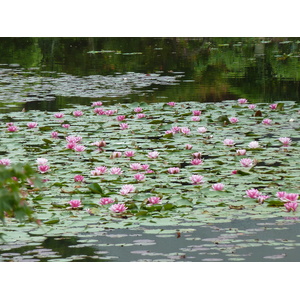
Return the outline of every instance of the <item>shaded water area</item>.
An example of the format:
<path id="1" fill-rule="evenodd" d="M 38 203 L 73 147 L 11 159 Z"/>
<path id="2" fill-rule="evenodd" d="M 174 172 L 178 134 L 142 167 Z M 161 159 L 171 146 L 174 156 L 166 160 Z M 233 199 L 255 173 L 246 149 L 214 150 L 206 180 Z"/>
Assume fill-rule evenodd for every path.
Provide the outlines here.
<path id="1" fill-rule="evenodd" d="M 121 103 L 153 103 L 182 102 L 213 103 L 242 98 L 248 99 L 253 103 L 270 103 L 292 101 L 299 103 L 300 75 L 300 38 L 0 38 L 0 111 L 2 123 L 9 122 L 4 115 L 9 112 L 32 111 L 54 112 L 79 105 L 89 105 L 94 101 L 101 101 L 105 104 L 110 105 Z M 17 238 L 12 242 L 2 244 L 0 250 L 1 261 L 89 261 L 93 262 L 122 261 L 300 261 L 299 248 L 300 226 L 298 217 L 268 218 L 264 215 L 261 219 L 239 219 L 221 223 L 215 222 L 196 226 L 187 222 L 180 226 L 164 225 L 143 226 L 130 228 L 118 229 L 96 225 L 91 232 L 82 232 L 73 236 L 68 234 L 59 236 L 48 234 L 44 237 L 38 233 L 31 242 L 18 242 Z M 277 167 L 282 164 L 277 162 L 271 166 Z M 257 165 L 264 166 L 264 161 Z"/>

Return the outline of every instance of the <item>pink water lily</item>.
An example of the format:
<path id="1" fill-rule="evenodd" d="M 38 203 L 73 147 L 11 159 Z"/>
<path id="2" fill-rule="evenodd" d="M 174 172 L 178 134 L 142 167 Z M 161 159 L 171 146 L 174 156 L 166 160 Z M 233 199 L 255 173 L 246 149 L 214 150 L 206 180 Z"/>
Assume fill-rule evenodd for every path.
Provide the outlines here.
<path id="1" fill-rule="evenodd" d="M 254 199 L 258 198 L 261 194 L 257 189 L 248 189 L 250 190 L 246 190 L 246 193 L 249 198 L 253 198 Z"/>
<path id="2" fill-rule="evenodd" d="M 239 119 L 235 117 L 230 117 L 232 118 L 229 118 L 230 123 L 235 123 L 239 122 Z"/>
<path id="3" fill-rule="evenodd" d="M 95 114 L 96 113 L 98 115 L 105 115 L 105 110 L 104 109 L 100 107 L 97 107 L 93 110 Z"/>
<path id="4" fill-rule="evenodd" d="M 218 191 L 222 191 L 224 189 L 225 185 L 221 183 L 217 183 L 212 185 L 213 190 Z"/>
<path id="5" fill-rule="evenodd" d="M 67 143 L 66 148 L 69 149 L 74 149 L 74 148 L 77 144 L 73 142 L 69 142 L 71 143 Z"/>
<path id="6" fill-rule="evenodd" d="M 67 129 L 72 125 L 69 124 L 62 124 L 62 127 Z"/>
<path id="7" fill-rule="evenodd" d="M 125 120 L 126 116 L 124 115 L 120 115 L 116 117 L 117 122 L 118 121 L 122 121 Z"/>
<path id="8" fill-rule="evenodd" d="M 116 151 L 112 153 L 110 157 L 111 159 L 120 158 L 122 155 L 122 153 L 118 151 Z"/>
<path id="9" fill-rule="evenodd" d="M 144 170 L 148 170 L 150 166 L 148 164 L 144 164 L 140 166 L 142 167 L 141 168 Z"/>
<path id="10" fill-rule="evenodd" d="M 247 107 L 250 109 L 255 109 L 256 107 L 256 105 L 255 104 L 251 104 Z"/>
<path id="11" fill-rule="evenodd" d="M 261 195 L 263 194 L 260 195 L 256 198 L 259 204 L 263 204 L 265 200 L 269 198 L 271 196 L 265 195 Z"/>
<path id="12" fill-rule="evenodd" d="M 96 101 L 98 102 L 92 102 L 91 106 L 93 107 L 96 106 L 101 106 L 102 104 L 102 102 L 100 101 Z"/>
<path id="13" fill-rule="evenodd" d="M 103 198 L 101 198 L 99 202 L 100 205 L 106 205 L 114 202 L 116 201 L 111 198 L 107 197 Z"/>
<path id="14" fill-rule="evenodd" d="M 2 158 L 4 159 L 0 159 L 0 165 L 10 166 L 11 164 L 11 160 L 7 158 Z"/>
<path id="15" fill-rule="evenodd" d="M 262 124 L 267 125 L 271 125 L 272 124 L 272 120 L 267 118 L 265 119 L 263 119 Z"/>
<path id="16" fill-rule="evenodd" d="M 11 132 L 15 132 L 19 130 L 20 129 L 16 126 L 14 125 L 9 126 L 7 127 L 7 131 Z"/>
<path id="17" fill-rule="evenodd" d="M 77 144 L 77 145 L 74 146 L 73 150 L 77 152 L 81 152 L 85 151 L 86 147 L 82 145 Z"/>
<path id="18" fill-rule="evenodd" d="M 57 118 L 63 118 L 64 116 L 64 114 L 62 113 L 56 113 L 53 115 Z"/>
<path id="19" fill-rule="evenodd" d="M 40 173 L 45 173 L 49 171 L 50 167 L 49 165 L 38 165 L 38 169 Z"/>
<path id="20" fill-rule="evenodd" d="M 38 124 L 37 122 L 30 122 L 28 123 L 27 124 L 28 128 L 33 129 L 31 128 L 35 128 L 39 125 Z"/>
<path id="21" fill-rule="evenodd" d="M 292 211 L 296 211 L 297 207 L 298 207 L 298 203 L 296 202 L 288 202 L 284 204 L 285 207 L 288 212 Z"/>
<path id="22" fill-rule="evenodd" d="M 115 175 L 121 175 L 123 172 L 121 168 L 117 167 L 112 167 L 110 170 L 110 174 Z"/>
<path id="23" fill-rule="evenodd" d="M 233 146 L 235 143 L 233 139 L 225 139 L 223 142 L 224 145 L 229 146 Z"/>
<path id="24" fill-rule="evenodd" d="M 245 155 L 247 151 L 244 149 L 238 149 L 237 151 L 236 149 L 236 154 L 242 156 L 240 155 Z"/>
<path id="25" fill-rule="evenodd" d="M 138 113 L 136 116 L 138 119 L 144 118 L 147 116 L 143 113 Z"/>
<path id="26" fill-rule="evenodd" d="M 193 112 L 192 110 L 193 116 L 200 116 L 202 112 L 198 110 L 194 110 Z"/>
<path id="27" fill-rule="evenodd" d="M 287 193 L 284 191 L 280 191 L 276 193 L 276 194 L 279 199 L 283 201 L 284 200 Z"/>
<path id="28" fill-rule="evenodd" d="M 169 102 L 167 103 L 166 104 L 173 107 L 177 104 L 174 102 Z"/>
<path id="29" fill-rule="evenodd" d="M 277 104 L 275 102 L 274 104 L 270 104 L 269 107 L 271 110 L 275 110 L 277 108 Z"/>
<path id="30" fill-rule="evenodd" d="M 36 161 L 38 165 L 47 165 L 48 163 L 48 159 L 44 158 L 37 158 Z"/>
<path id="31" fill-rule="evenodd" d="M 286 146 L 290 145 L 292 141 L 291 138 L 285 137 L 280 137 L 279 140 L 284 146 Z"/>
<path id="32" fill-rule="evenodd" d="M 143 181 L 145 179 L 145 175 L 141 173 L 136 173 L 138 174 L 134 174 L 134 178 L 138 181 Z"/>
<path id="33" fill-rule="evenodd" d="M 161 203 L 161 198 L 156 196 L 151 196 L 153 197 L 149 197 L 147 200 L 149 205 L 157 204 Z"/>
<path id="34" fill-rule="evenodd" d="M 205 127 L 200 127 L 196 130 L 200 133 L 205 133 L 207 130 L 207 128 Z"/>
<path id="35" fill-rule="evenodd" d="M 107 171 L 107 167 L 105 166 L 98 166 L 100 167 L 95 167 L 95 169 L 91 171 L 91 175 L 95 176 L 99 176 L 105 174 Z"/>
<path id="36" fill-rule="evenodd" d="M 115 213 L 122 213 L 126 211 L 127 209 L 128 208 L 124 205 L 126 204 L 120 203 L 116 204 L 113 204 L 110 208 L 111 211 Z"/>
<path id="37" fill-rule="evenodd" d="M 139 163 L 132 163 L 134 164 L 130 164 L 130 168 L 133 170 L 140 170 L 142 167 L 143 166 Z"/>
<path id="38" fill-rule="evenodd" d="M 79 110 L 77 110 L 73 112 L 73 115 L 76 117 L 82 116 L 83 114 L 83 112 Z"/>
<path id="39" fill-rule="evenodd" d="M 126 123 L 120 123 L 119 125 L 121 130 L 124 130 L 129 128 L 128 124 Z"/>
<path id="40" fill-rule="evenodd" d="M 139 113 L 143 111 L 144 110 L 140 107 L 136 107 L 135 109 L 134 107 L 134 112 Z"/>
<path id="41" fill-rule="evenodd" d="M 299 194 L 293 193 L 286 193 L 285 198 L 284 196 L 284 200 L 289 201 L 297 201 L 299 196 Z"/>
<path id="42" fill-rule="evenodd" d="M 183 133 L 185 135 L 189 135 L 190 133 L 190 129 L 187 127 L 181 127 L 181 133 Z"/>
<path id="43" fill-rule="evenodd" d="M 194 147 L 190 144 L 186 144 L 185 147 L 186 150 L 190 150 Z"/>
<path id="44" fill-rule="evenodd" d="M 82 139 L 82 137 L 80 136 L 74 136 L 70 135 L 72 136 L 67 136 L 66 139 L 67 142 L 72 143 L 79 143 Z"/>
<path id="45" fill-rule="evenodd" d="M 237 100 L 239 104 L 244 104 L 248 102 L 248 100 L 244 98 L 241 98 Z"/>
<path id="46" fill-rule="evenodd" d="M 135 155 L 135 151 L 129 150 L 131 151 L 125 151 L 124 154 L 126 157 L 133 157 Z"/>
<path id="47" fill-rule="evenodd" d="M 200 175 L 192 175 L 189 179 L 191 180 L 193 185 L 195 185 L 203 183 L 203 181 L 204 177 Z"/>
<path id="48" fill-rule="evenodd" d="M 51 138 L 58 138 L 58 132 L 54 131 L 52 133 L 51 131 L 51 135 L 50 133 Z"/>
<path id="49" fill-rule="evenodd" d="M 97 141 L 92 143 L 91 145 L 97 146 L 99 148 L 105 147 L 106 146 L 106 142 L 103 140 L 99 141 Z"/>
<path id="50" fill-rule="evenodd" d="M 252 167 L 254 163 L 252 159 L 248 158 L 244 158 L 240 160 L 240 164 L 244 167 Z"/>
<path id="51" fill-rule="evenodd" d="M 202 154 L 200 152 L 196 152 L 192 154 L 193 158 L 196 159 L 200 159 Z"/>
<path id="52" fill-rule="evenodd" d="M 158 158 L 159 154 L 159 152 L 155 151 L 150 152 L 148 153 L 148 157 L 153 159 Z"/>
<path id="53" fill-rule="evenodd" d="M 198 116 L 192 116 L 191 119 L 191 121 L 200 121 L 200 117 Z"/>
<path id="54" fill-rule="evenodd" d="M 135 188 L 134 186 L 129 184 L 130 185 L 123 185 L 120 191 L 120 194 L 124 195 L 128 195 L 127 194 L 135 192 Z"/>
<path id="55" fill-rule="evenodd" d="M 77 208 L 81 207 L 81 200 L 77 199 L 75 199 L 70 201 L 69 202 L 69 203 L 72 209 L 73 208 Z"/>
<path id="56" fill-rule="evenodd" d="M 255 141 L 253 141 L 249 143 L 248 146 L 248 147 L 253 149 L 258 148 L 260 147 L 259 142 Z"/>
<path id="57" fill-rule="evenodd" d="M 176 167 L 172 167 L 168 169 L 168 173 L 171 174 L 176 174 L 180 172 L 180 168 Z"/>
<path id="58" fill-rule="evenodd" d="M 79 174 L 74 176 L 74 181 L 77 182 L 83 182 L 85 178 L 83 178 L 85 177 Z"/>
<path id="59" fill-rule="evenodd" d="M 193 165 L 199 165 L 203 163 L 204 162 L 200 159 L 196 158 L 192 160 L 191 163 Z"/>

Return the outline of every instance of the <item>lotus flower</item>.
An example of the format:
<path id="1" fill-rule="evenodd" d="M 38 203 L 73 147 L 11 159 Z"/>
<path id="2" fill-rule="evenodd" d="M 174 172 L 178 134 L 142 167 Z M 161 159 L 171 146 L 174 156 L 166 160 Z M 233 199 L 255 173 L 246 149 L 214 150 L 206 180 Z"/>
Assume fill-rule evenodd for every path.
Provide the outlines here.
<path id="1" fill-rule="evenodd" d="M 53 115 L 57 118 L 63 118 L 64 116 L 64 114 L 62 113 L 56 113 Z"/>
<path id="2" fill-rule="evenodd" d="M 79 110 L 77 110 L 73 112 L 73 115 L 76 117 L 82 116 L 83 114 L 83 112 Z"/>
<path id="3" fill-rule="evenodd" d="M 139 113 L 143 111 L 144 110 L 140 107 L 136 107 L 135 109 L 134 107 L 134 112 Z"/>
<path id="4" fill-rule="evenodd" d="M 126 211 L 127 209 L 128 208 L 124 205 L 126 204 L 120 203 L 116 204 L 115 204 L 110 207 L 110 210 L 115 213 L 122 213 Z"/>
<path id="5" fill-rule="evenodd" d="M 127 123 L 120 123 L 119 125 L 121 130 L 129 129 L 127 128 L 129 127 Z"/>
<path id="6" fill-rule="evenodd" d="M 193 165 L 199 165 L 203 163 L 204 162 L 200 159 L 196 158 L 192 160 L 191 163 Z"/>
<path id="7" fill-rule="evenodd" d="M 81 207 L 81 200 L 77 199 L 75 199 L 70 201 L 69 202 L 69 203 L 72 209 L 73 208 L 77 208 Z"/>
<path id="8" fill-rule="evenodd" d="M 133 193 L 135 191 L 135 187 L 133 185 L 129 184 L 130 185 L 123 185 L 120 191 L 121 194 L 123 195 L 127 195 L 129 193 Z"/>
<path id="9" fill-rule="evenodd" d="M 145 175 L 141 173 L 136 173 L 138 174 L 134 174 L 134 177 L 137 181 L 141 181 L 145 179 Z"/>
<path id="10" fill-rule="evenodd" d="M 190 129 L 187 127 L 181 127 L 181 134 L 182 132 L 185 136 L 186 135 L 190 134 Z"/>
<path id="11" fill-rule="evenodd" d="M 238 149 L 237 151 L 236 149 L 236 154 L 239 155 L 245 155 L 246 154 L 246 150 L 244 149 Z"/>
<path id="12" fill-rule="evenodd" d="M 224 145 L 229 146 L 233 146 L 235 144 L 234 140 L 230 139 L 225 139 L 223 142 Z"/>
<path id="13" fill-rule="evenodd" d="M 28 128 L 33 129 L 31 128 L 36 128 L 38 125 L 38 123 L 34 122 L 30 122 L 28 123 L 27 124 Z"/>
<path id="14" fill-rule="evenodd" d="M 239 119 L 235 117 L 230 117 L 232 118 L 229 118 L 230 123 L 235 123 L 239 122 Z"/>
<path id="15" fill-rule="evenodd" d="M 48 161 L 48 159 L 44 158 L 37 158 L 36 161 L 38 165 L 47 165 Z"/>
<path id="16" fill-rule="evenodd" d="M 115 175 L 121 175 L 123 172 L 121 168 L 117 167 L 112 167 L 110 170 L 110 174 Z"/>
<path id="17" fill-rule="evenodd" d="M 195 185 L 203 183 L 203 179 L 204 177 L 200 175 L 193 175 L 190 177 L 190 181 L 191 180 L 193 185 Z"/>
<path id="18" fill-rule="evenodd" d="M 180 168 L 176 167 L 172 167 L 168 169 L 168 173 L 171 174 L 176 174 L 180 172 Z"/>
<path id="19" fill-rule="evenodd" d="M 284 201 L 285 197 L 287 193 L 283 191 L 280 191 L 276 193 L 277 197 L 281 200 Z"/>
<path id="20" fill-rule="evenodd" d="M 196 130 L 200 133 L 205 133 L 207 130 L 207 128 L 205 127 L 200 127 Z"/>
<path id="21" fill-rule="evenodd" d="M 157 204 L 161 203 L 161 198 L 159 197 L 153 196 L 151 197 L 150 197 L 147 199 L 149 204 L 150 205 Z"/>
<path id="22" fill-rule="evenodd" d="M 136 116 L 138 119 L 144 118 L 147 116 L 143 113 L 138 113 Z"/>
<path id="23" fill-rule="evenodd" d="M 264 203 L 265 200 L 271 196 L 263 195 L 262 194 L 258 196 L 257 199 L 258 203 L 260 204 Z"/>
<path id="24" fill-rule="evenodd" d="M 212 187 L 215 191 L 222 191 L 224 188 L 225 187 L 224 184 L 220 183 L 215 183 L 217 184 L 213 184 Z"/>
<path id="25" fill-rule="evenodd" d="M 291 144 L 292 141 L 291 138 L 285 137 L 280 137 L 279 140 L 284 146 L 289 146 L 287 145 Z"/>
<path id="26" fill-rule="evenodd" d="M 99 115 L 105 115 L 105 111 L 101 108 L 100 107 L 96 107 L 94 110 L 94 114 L 95 113 Z"/>
<path id="27" fill-rule="evenodd" d="M 247 107 L 250 109 L 255 109 L 256 107 L 256 105 L 255 104 L 251 104 Z"/>
<path id="28" fill-rule="evenodd" d="M 296 211 L 297 207 L 298 207 L 298 203 L 296 202 L 288 202 L 284 204 L 285 207 L 288 212 L 292 211 Z"/>
<path id="29" fill-rule="evenodd" d="M 7 127 L 7 131 L 11 132 L 15 132 L 18 131 L 19 128 L 17 126 L 13 125 Z"/>
<path id="30" fill-rule="evenodd" d="M 115 201 L 111 198 L 101 198 L 99 202 L 100 205 L 106 205 L 114 202 Z"/>
<path id="31" fill-rule="evenodd" d="M 124 154 L 126 157 L 133 157 L 135 155 L 135 151 L 125 151 Z"/>
<path id="32" fill-rule="evenodd" d="M 248 102 L 248 100 L 243 98 L 241 98 L 237 100 L 239 104 L 244 104 Z"/>
<path id="33" fill-rule="evenodd" d="M 130 168 L 133 170 L 140 170 L 142 167 L 143 166 L 139 163 L 132 163 L 134 164 L 130 164 Z"/>
<path id="34" fill-rule="evenodd" d="M 126 118 L 125 115 L 120 115 L 116 117 L 117 122 L 118 121 L 122 121 Z"/>
<path id="35" fill-rule="evenodd" d="M 200 117 L 198 116 L 192 116 L 191 119 L 191 121 L 200 121 Z"/>
<path id="36" fill-rule="evenodd" d="M 79 175 L 75 175 L 74 177 L 74 181 L 77 182 L 83 182 L 84 180 L 84 176 L 77 174 Z"/>
<path id="37" fill-rule="evenodd" d="M 91 175 L 96 176 L 102 175 L 106 173 L 107 169 L 107 167 L 103 166 L 98 166 L 100 167 L 95 167 L 95 169 L 91 171 Z"/>
<path id="38" fill-rule="evenodd" d="M 270 104 L 269 107 L 271 110 L 275 110 L 277 108 L 277 104 Z"/>
<path id="39" fill-rule="evenodd" d="M 40 173 L 45 173 L 49 171 L 50 167 L 49 165 L 38 165 L 38 169 Z"/>
<path id="40" fill-rule="evenodd" d="M 62 127 L 68 129 L 70 126 L 70 124 L 62 124 Z"/>
<path id="41" fill-rule="evenodd" d="M 11 160 L 7 158 L 2 158 L 4 159 L 0 159 L 0 165 L 10 166 L 11 164 Z"/>
<path id="42" fill-rule="evenodd" d="M 249 198 L 253 198 L 254 199 L 258 198 L 261 194 L 257 189 L 248 189 L 250 190 L 246 190 L 246 193 Z"/>
<path id="43" fill-rule="evenodd" d="M 249 143 L 248 146 L 248 147 L 253 149 L 258 148 L 260 147 L 259 143 L 257 141 L 253 141 Z"/>
<path id="44" fill-rule="evenodd" d="M 253 165 L 253 160 L 248 158 L 244 158 L 240 160 L 240 164 L 244 167 L 252 167 Z"/>
<path id="45" fill-rule="evenodd" d="M 73 149 L 73 150 L 77 152 L 81 152 L 85 151 L 86 147 L 82 145 L 75 145 Z"/>
<path id="46" fill-rule="evenodd" d="M 202 112 L 198 110 L 195 110 L 191 113 L 193 113 L 193 116 L 200 116 Z"/>
<path id="47" fill-rule="evenodd" d="M 159 152 L 155 151 L 150 152 L 148 153 L 148 157 L 154 159 L 158 157 L 159 156 Z"/>
<path id="48" fill-rule="evenodd" d="M 82 139 L 82 137 L 80 136 L 74 136 L 70 135 L 72 136 L 67 136 L 66 139 L 67 142 L 70 143 L 79 143 Z"/>
<path id="49" fill-rule="evenodd" d="M 54 131 L 52 132 L 51 133 L 51 138 L 57 138 L 58 136 L 58 132 Z"/>
<path id="50" fill-rule="evenodd" d="M 148 170 L 149 169 L 149 165 L 148 164 L 145 164 L 141 165 L 141 168 L 144 170 Z"/>
<path id="51" fill-rule="evenodd" d="M 92 102 L 91 106 L 93 107 L 96 106 L 101 106 L 102 104 L 102 102 L 100 101 L 96 101 L 98 102 Z"/>
<path id="52" fill-rule="evenodd" d="M 286 200 L 291 202 L 296 201 L 298 200 L 299 194 L 291 193 L 286 193 L 285 198 L 284 196 L 285 200 Z"/>
<path id="53" fill-rule="evenodd" d="M 73 142 L 71 142 L 67 144 L 66 147 L 68 149 L 74 149 L 74 148 L 77 144 Z"/>
<path id="54" fill-rule="evenodd" d="M 267 118 L 263 120 L 262 123 L 262 124 L 267 125 L 271 125 L 272 121 L 273 120 Z"/>

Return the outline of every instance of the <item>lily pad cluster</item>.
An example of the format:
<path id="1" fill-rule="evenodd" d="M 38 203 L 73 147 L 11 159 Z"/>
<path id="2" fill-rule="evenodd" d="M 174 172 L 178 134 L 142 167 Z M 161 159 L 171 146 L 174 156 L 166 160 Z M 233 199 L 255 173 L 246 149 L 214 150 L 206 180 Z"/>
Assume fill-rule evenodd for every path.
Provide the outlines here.
<path id="1" fill-rule="evenodd" d="M 30 111 L 14 112 L 3 114 L 1 120 L 1 134 L 0 159 L 9 159 L 11 163 L 28 163 L 37 170 L 44 182 L 41 188 L 32 186 L 26 201 L 42 225 L 26 223 L 21 229 L 16 220 L 10 218 L 2 229 L 9 239 L 11 231 L 25 236 L 38 236 L 72 235 L 82 232 L 90 232 L 108 229 L 145 226 L 200 225 L 217 222 L 229 222 L 236 219 L 276 217 L 299 214 L 297 209 L 285 209 L 285 199 L 278 198 L 278 192 L 289 194 L 298 194 L 299 188 L 299 105 L 293 102 L 279 103 L 272 107 L 265 103 L 250 104 L 245 101 L 228 100 L 220 103 L 176 102 L 150 104 L 140 103 L 110 105 L 100 102 L 94 102 L 90 105 L 78 105 L 55 112 Z M 256 189 L 259 197 L 249 197 L 246 191 Z M 282 137 L 289 138 L 289 144 L 281 142 Z M 241 159 L 249 159 L 248 164 L 242 164 Z"/>

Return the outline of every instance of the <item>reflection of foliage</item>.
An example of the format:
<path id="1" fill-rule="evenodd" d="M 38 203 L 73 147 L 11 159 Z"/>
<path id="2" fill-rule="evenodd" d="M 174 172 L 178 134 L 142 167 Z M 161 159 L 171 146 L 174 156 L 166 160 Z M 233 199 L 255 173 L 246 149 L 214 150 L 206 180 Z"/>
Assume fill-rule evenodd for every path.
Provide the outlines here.
<path id="1" fill-rule="evenodd" d="M 0 218 L 3 222 L 5 216 L 15 216 L 19 220 L 23 220 L 27 216 L 32 220 L 32 211 L 26 202 L 26 197 L 29 191 L 27 187 L 28 187 L 30 180 L 35 186 L 39 186 L 40 182 L 36 175 L 35 169 L 34 171 L 30 165 L 17 164 L 11 167 L 6 167 L 0 164 Z"/>

